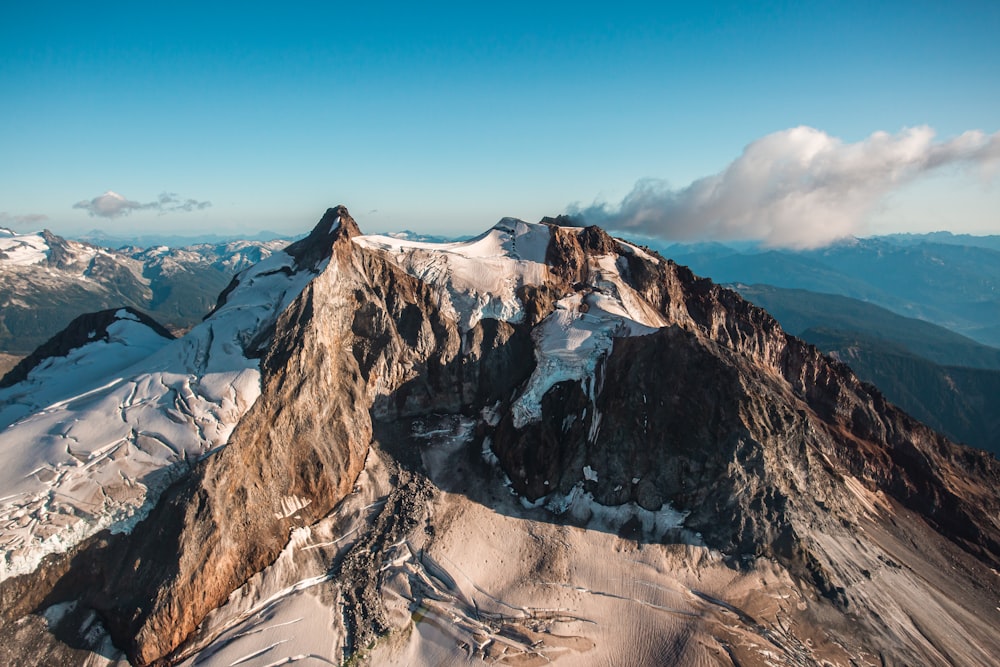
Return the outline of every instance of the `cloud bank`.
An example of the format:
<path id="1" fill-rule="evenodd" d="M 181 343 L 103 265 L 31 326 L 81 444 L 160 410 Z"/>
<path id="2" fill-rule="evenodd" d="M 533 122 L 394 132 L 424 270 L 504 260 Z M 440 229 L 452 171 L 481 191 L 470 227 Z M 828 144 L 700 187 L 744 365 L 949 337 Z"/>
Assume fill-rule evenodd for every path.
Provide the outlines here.
<path id="1" fill-rule="evenodd" d="M 86 210 L 88 214 L 94 217 L 115 218 L 125 216 L 134 211 L 143 210 L 154 210 L 162 214 L 174 212 L 188 212 L 196 210 L 202 210 L 212 205 L 210 201 L 199 201 L 192 199 L 180 199 L 176 193 L 169 193 L 165 192 L 159 195 L 157 201 L 145 203 L 130 200 L 119 194 L 109 190 L 103 194 L 90 200 L 85 200 L 75 203 L 72 208 Z"/>
<path id="2" fill-rule="evenodd" d="M 935 132 L 927 126 L 908 128 L 895 135 L 879 131 L 859 143 L 847 143 L 811 127 L 802 126 L 770 134 L 747 145 L 742 154 L 720 173 L 699 179 L 681 189 L 671 189 L 663 180 L 641 180 L 617 207 L 600 202 L 586 208 L 570 206 L 567 213 L 586 224 L 597 224 L 614 230 L 630 231 L 671 240 L 759 240 L 770 247 L 815 248 L 861 232 L 865 218 L 887 194 L 922 175 L 944 167 L 986 166 L 1000 162 L 1000 132 L 989 135 L 971 130 L 947 141 L 934 141 Z"/>

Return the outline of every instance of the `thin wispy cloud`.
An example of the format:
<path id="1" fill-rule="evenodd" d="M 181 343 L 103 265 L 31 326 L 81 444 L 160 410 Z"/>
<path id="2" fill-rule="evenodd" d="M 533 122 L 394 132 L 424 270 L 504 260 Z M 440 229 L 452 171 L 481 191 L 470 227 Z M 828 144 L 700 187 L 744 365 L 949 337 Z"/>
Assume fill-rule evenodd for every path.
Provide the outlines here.
<path id="1" fill-rule="evenodd" d="M 35 214 L 13 215 L 4 212 L 0 212 L 0 226 L 11 225 L 34 225 L 48 220 L 48 216 L 43 214 Z"/>
<path id="2" fill-rule="evenodd" d="M 568 214 L 584 223 L 674 240 L 759 240 L 768 246 L 802 248 L 822 247 L 838 239 L 862 233 L 865 219 L 889 193 L 929 172 L 948 167 L 992 167 L 1000 163 L 1000 132 L 988 135 L 980 131 L 969 131 L 947 141 L 936 141 L 933 129 L 925 126 L 906 129 L 895 135 L 880 131 L 857 143 L 846 143 L 819 130 L 802 126 L 770 134 L 747 145 L 742 154 L 720 173 L 702 178 L 678 190 L 659 180 L 641 180 L 616 207 L 600 201 L 588 207 L 569 206 Z"/>
<path id="3" fill-rule="evenodd" d="M 175 193 L 161 193 L 156 201 L 144 203 L 132 200 L 111 190 L 90 200 L 83 200 L 73 205 L 74 209 L 86 210 L 88 214 L 95 217 L 116 218 L 128 215 L 134 211 L 153 210 L 162 214 L 176 212 L 188 212 L 205 209 L 212 205 L 210 201 L 200 201 L 193 199 L 182 199 Z"/>

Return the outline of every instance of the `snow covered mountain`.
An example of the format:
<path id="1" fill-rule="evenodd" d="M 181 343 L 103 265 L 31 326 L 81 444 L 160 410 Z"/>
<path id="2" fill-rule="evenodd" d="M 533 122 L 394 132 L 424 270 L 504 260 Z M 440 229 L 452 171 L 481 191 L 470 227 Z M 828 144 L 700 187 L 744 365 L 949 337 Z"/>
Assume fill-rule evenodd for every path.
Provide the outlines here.
<path id="1" fill-rule="evenodd" d="M 29 234 L 19 234 L 0 228 L 0 352 L 20 356 L 26 355 L 64 328 L 75 316 L 100 310 L 132 307 L 149 313 L 173 331 L 186 330 L 201 319 L 213 306 L 218 295 L 234 274 L 287 245 L 286 241 L 251 242 L 240 241 L 175 248 L 166 247 L 109 249 L 65 239 L 47 231 Z"/>
<path id="2" fill-rule="evenodd" d="M 767 313 L 671 261 L 594 229 L 505 220 L 469 242 L 437 243 L 362 234 L 345 208 L 330 209 L 309 236 L 236 275 L 212 314 L 179 340 L 168 340 L 132 311 L 118 310 L 75 324 L 2 392 L 0 538 L 5 560 L 0 592 L 0 660 L 9 664 L 108 663 L 213 665 L 494 663 L 511 664 L 999 664 L 1000 464 L 987 454 L 955 445 L 903 414 L 841 364 L 785 333 Z"/>

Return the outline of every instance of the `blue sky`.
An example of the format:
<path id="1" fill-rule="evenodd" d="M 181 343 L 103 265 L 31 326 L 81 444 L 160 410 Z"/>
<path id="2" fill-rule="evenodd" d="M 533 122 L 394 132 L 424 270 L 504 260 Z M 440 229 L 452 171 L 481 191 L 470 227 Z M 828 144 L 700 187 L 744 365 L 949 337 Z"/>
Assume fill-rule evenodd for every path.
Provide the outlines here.
<path id="1" fill-rule="evenodd" d="M 848 146 L 873 134 L 929 125 L 942 143 L 973 129 L 991 136 L 1000 126 L 1000 3 L 610 3 L 451 4 L 429 8 L 400 5 L 149 3 L 37 3 L 3 3 L 0 24 L 0 224 L 22 231 L 43 226 L 70 235 L 98 227 L 111 232 L 250 233 L 263 229 L 292 233 L 307 231 L 328 206 L 344 202 L 367 232 L 407 228 L 434 233 L 476 233 L 507 214 L 530 220 L 603 202 L 613 210 L 641 179 L 658 179 L 669 194 L 726 169 L 755 141 L 805 124 Z M 995 160 L 971 166 L 960 165 L 904 174 L 870 196 L 853 231 L 952 230 L 1000 234 L 1000 184 Z M 110 189 L 136 205 L 129 214 L 112 218 L 90 215 L 83 205 Z"/>

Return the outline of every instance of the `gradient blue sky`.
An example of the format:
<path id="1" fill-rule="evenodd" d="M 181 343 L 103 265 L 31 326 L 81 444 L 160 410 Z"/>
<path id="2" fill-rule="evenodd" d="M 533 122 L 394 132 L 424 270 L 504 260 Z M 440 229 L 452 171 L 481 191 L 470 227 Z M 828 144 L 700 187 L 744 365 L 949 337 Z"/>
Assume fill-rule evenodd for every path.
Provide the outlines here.
<path id="1" fill-rule="evenodd" d="M 1000 2 L 914 2 L 629 3 L 467 3 L 430 7 L 366 3 L 282 4 L 4 2 L 0 14 L 0 224 L 22 231 L 45 226 L 68 236 L 97 227 L 114 232 L 249 233 L 264 229 L 297 234 L 309 229 L 328 206 L 344 202 L 367 232 L 407 228 L 434 233 L 474 233 L 508 214 L 530 220 L 596 201 L 619 202 L 640 178 L 658 178 L 677 188 L 724 169 L 753 141 L 775 132 L 806 124 L 850 144 L 875 133 L 928 124 L 942 141 L 972 129 L 1000 131 Z M 1000 234 L 1000 177 L 966 170 L 929 175 L 889 194 L 866 224 L 870 231 L 946 229 Z M 113 220 L 93 217 L 73 205 L 108 190 L 146 204 L 165 192 L 213 204 L 206 209 L 165 213 L 145 209 Z"/>

